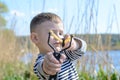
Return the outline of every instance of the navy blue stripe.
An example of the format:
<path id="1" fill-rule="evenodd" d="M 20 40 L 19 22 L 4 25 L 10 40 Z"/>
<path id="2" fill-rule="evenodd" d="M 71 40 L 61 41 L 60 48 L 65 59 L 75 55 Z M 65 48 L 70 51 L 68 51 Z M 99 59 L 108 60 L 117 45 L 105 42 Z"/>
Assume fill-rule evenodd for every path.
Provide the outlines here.
<path id="1" fill-rule="evenodd" d="M 33 70 L 36 71 L 35 67 Z"/>
<path id="2" fill-rule="evenodd" d="M 60 73 L 68 69 L 69 67 L 69 65 L 70 67 L 72 63 L 70 63 L 64 66 L 62 66 L 61 71 Z"/>
<path id="3" fill-rule="evenodd" d="M 34 66 L 34 69 L 38 64 L 37 62 Z"/>
<path id="4" fill-rule="evenodd" d="M 67 70 L 69 70 L 70 72 L 69 72 L 71 74 L 76 72 L 74 68 L 70 66 L 67 69 Z M 64 73 L 66 70 L 62 71 L 61 73 L 59 73 L 59 76 L 65 75 L 66 73 Z M 64 74 L 62 74 L 63 72 Z M 65 68 L 66 69 L 66 68 Z"/>
<path id="5" fill-rule="evenodd" d="M 69 52 L 66 52 L 66 54 L 69 58 L 70 59 L 72 60 L 72 57 Z"/>
<path id="6" fill-rule="evenodd" d="M 43 58 L 41 57 L 43 56 L 39 55 L 36 60 L 37 63 L 38 59 Z"/>
<path id="7" fill-rule="evenodd" d="M 78 56 L 74 53 L 71 51 L 70 52 L 71 56 L 73 56 L 72 60 L 76 60 L 79 56 Z"/>
<path id="8" fill-rule="evenodd" d="M 83 55 L 78 52 L 75 52 L 73 53 L 79 56 L 81 56 Z"/>
<path id="9" fill-rule="evenodd" d="M 70 70 L 66 72 L 70 73 L 68 75 L 64 75 L 67 73 L 62 74 L 62 76 L 59 76 L 61 80 L 62 78 L 62 80 L 65 79 L 63 80 L 68 79 L 71 80 L 69 79 L 75 80 L 73 79 L 78 78 L 76 74 L 76 71 L 72 68 L 73 69 L 68 69 Z M 67 78 L 67 77 L 68 77 L 69 78 Z"/>
<path id="10" fill-rule="evenodd" d="M 47 79 L 40 73 L 37 69 L 38 73 L 43 77 L 41 78 Z"/>
<path id="11" fill-rule="evenodd" d="M 69 50 L 69 54 L 72 60 L 74 59 L 73 53 L 70 51 Z"/>
<path id="12" fill-rule="evenodd" d="M 60 73 L 65 71 L 69 68 L 70 64 L 68 65 L 63 68 L 62 68 Z"/>
<path id="13" fill-rule="evenodd" d="M 82 56 L 82 54 L 80 54 L 80 53 L 75 51 L 71 51 L 72 54 L 73 52 L 72 56 L 74 56 L 73 60 L 75 60 Z"/>

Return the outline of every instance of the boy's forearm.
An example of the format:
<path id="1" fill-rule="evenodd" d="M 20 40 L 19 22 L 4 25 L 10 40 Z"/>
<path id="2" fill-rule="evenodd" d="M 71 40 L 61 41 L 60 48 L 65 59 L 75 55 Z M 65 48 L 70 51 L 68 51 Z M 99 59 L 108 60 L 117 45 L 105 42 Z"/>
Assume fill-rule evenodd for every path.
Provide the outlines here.
<path id="1" fill-rule="evenodd" d="M 74 50 L 67 50 L 65 53 L 68 59 L 73 60 L 71 61 L 78 59 L 79 58 L 85 53 L 87 46 L 86 42 L 84 40 L 77 38 L 73 38 L 76 40 L 77 44 L 81 45 Z"/>
<path id="2" fill-rule="evenodd" d="M 81 39 L 74 37 L 74 47 L 70 50 L 74 51 L 75 50 L 82 49 L 82 51 L 84 47 L 84 51 L 85 53 L 86 49 L 87 46 L 85 41 Z"/>
<path id="3" fill-rule="evenodd" d="M 81 45 L 80 50 L 84 52 L 85 54 L 87 47 L 87 45 L 85 41 L 81 39 L 80 38 L 81 42 Z"/>
<path id="4" fill-rule="evenodd" d="M 77 50 L 77 49 L 81 48 L 82 44 L 81 46 L 82 42 L 80 40 L 78 43 L 77 39 L 74 38 L 75 42 L 74 40 L 75 45 L 73 50 Z"/>

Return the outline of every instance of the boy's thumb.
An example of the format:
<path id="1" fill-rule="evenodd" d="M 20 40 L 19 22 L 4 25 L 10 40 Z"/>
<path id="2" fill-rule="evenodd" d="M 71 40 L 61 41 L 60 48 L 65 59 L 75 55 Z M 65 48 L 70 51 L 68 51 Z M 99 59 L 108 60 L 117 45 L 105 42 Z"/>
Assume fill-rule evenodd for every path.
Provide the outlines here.
<path id="1" fill-rule="evenodd" d="M 63 63 L 66 59 L 66 55 L 65 54 L 61 54 L 60 61 L 60 63 Z"/>

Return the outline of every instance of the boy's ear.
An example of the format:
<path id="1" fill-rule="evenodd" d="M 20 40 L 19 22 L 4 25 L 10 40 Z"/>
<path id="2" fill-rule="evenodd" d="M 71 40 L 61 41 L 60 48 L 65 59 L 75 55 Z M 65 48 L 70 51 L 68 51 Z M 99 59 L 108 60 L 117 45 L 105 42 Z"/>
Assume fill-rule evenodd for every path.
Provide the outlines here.
<path id="1" fill-rule="evenodd" d="M 38 43 L 38 38 L 37 33 L 33 32 L 32 32 L 30 36 L 30 37 L 33 43 L 34 42 L 35 44 Z"/>

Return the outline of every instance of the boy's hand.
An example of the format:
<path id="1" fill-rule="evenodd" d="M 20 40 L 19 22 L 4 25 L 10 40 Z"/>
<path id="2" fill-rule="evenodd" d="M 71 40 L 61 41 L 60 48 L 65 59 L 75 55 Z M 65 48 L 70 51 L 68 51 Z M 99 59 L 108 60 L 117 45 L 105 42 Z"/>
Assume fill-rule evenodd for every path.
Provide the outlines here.
<path id="1" fill-rule="evenodd" d="M 50 52 L 46 54 L 43 62 L 43 70 L 46 74 L 50 75 L 54 75 L 61 70 L 61 66 L 64 61 L 65 61 L 66 57 L 64 54 L 61 54 L 60 61 L 59 61 L 54 57 L 52 52 Z"/>
<path id="2" fill-rule="evenodd" d="M 75 50 L 79 48 L 79 45 L 76 40 L 75 41 L 73 37 L 72 39 L 71 46 L 68 50 Z M 64 45 L 63 49 L 69 46 L 70 42 L 69 40 L 66 44 L 65 42 L 65 47 Z M 65 35 L 65 39 L 66 39 L 71 36 L 69 35 Z"/>

